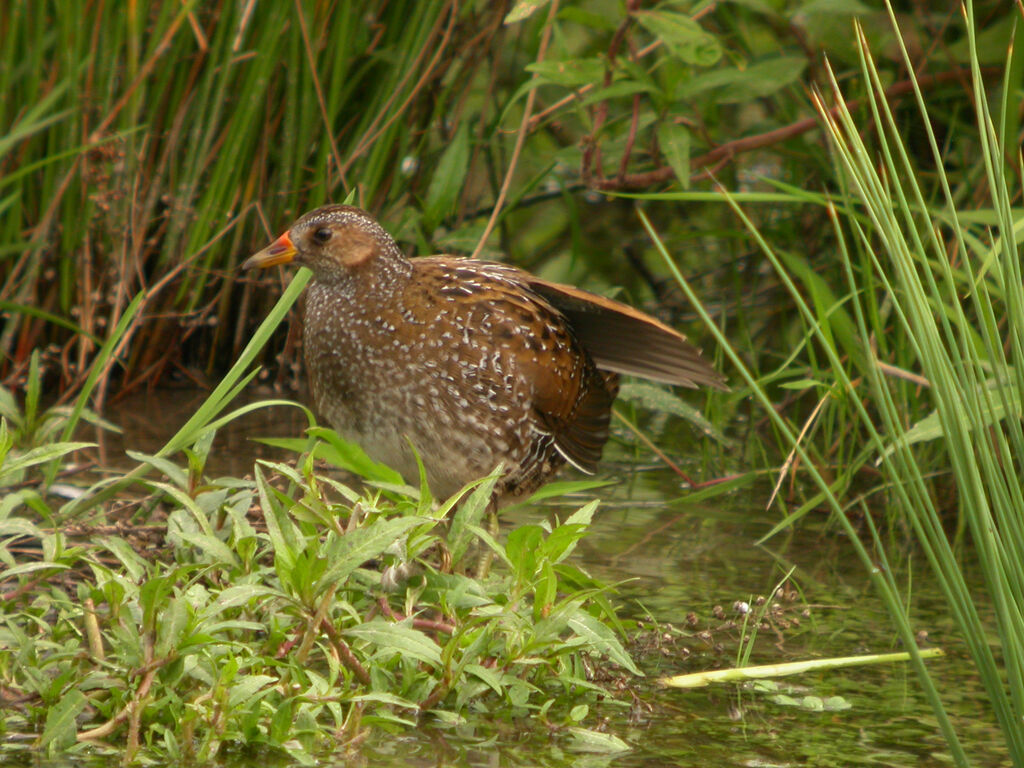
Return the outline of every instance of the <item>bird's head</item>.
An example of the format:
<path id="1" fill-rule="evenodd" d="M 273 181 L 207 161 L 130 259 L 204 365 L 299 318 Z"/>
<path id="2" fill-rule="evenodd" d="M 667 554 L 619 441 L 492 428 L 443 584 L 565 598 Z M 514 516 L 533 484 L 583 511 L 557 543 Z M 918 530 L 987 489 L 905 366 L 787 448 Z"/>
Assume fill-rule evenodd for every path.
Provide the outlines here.
<path id="1" fill-rule="evenodd" d="M 327 205 L 306 213 L 292 224 L 288 231 L 243 263 L 242 269 L 264 268 L 280 264 L 293 263 L 310 268 L 318 280 L 325 282 L 339 281 L 374 264 L 406 260 L 394 240 L 371 215 L 359 208 L 345 205 Z"/>

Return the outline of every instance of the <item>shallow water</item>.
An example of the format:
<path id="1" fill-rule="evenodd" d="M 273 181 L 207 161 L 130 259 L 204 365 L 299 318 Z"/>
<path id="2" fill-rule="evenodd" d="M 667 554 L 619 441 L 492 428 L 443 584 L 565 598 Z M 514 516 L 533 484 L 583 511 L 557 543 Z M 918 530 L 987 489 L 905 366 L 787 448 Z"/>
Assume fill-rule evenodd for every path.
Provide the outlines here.
<path id="1" fill-rule="evenodd" d="M 574 555 L 592 575 L 617 587 L 623 615 L 662 626 L 649 640 L 640 662 L 647 675 L 621 696 L 624 706 L 602 705 L 583 724 L 615 735 L 629 743 L 631 751 L 610 756 L 578 751 L 569 735 L 524 721 L 487 722 L 462 729 L 424 728 L 414 733 L 374 738 L 357 754 L 336 758 L 339 764 L 397 765 L 836 766 L 949 766 L 948 750 L 910 667 L 904 664 L 851 668 L 780 678 L 773 692 L 732 684 L 689 690 L 666 689 L 655 682 L 662 676 L 734 665 L 745 616 L 733 606 L 746 603 L 759 612 L 758 596 L 777 606 L 781 623 L 757 633 L 750 663 L 760 664 L 901 650 L 894 631 L 860 564 L 839 529 L 809 515 L 798 527 L 760 546 L 755 543 L 779 520 L 779 513 L 763 509 L 770 489 L 761 487 L 736 492 L 710 505 L 688 503 L 685 490 L 665 471 L 634 472 L 612 460 L 607 471 L 618 484 L 597 493 L 604 499 L 591 531 Z M 920 557 L 903 553 L 907 572 L 912 574 L 916 626 L 948 654 L 929 663 L 967 750 L 979 766 L 1009 764 L 984 704 L 985 697 Z M 117 466 L 125 448 L 155 452 L 202 400 L 203 393 L 162 392 L 134 397 L 113 405 L 108 416 L 126 430 L 121 438 L 105 440 L 105 462 Z M 274 407 L 233 423 L 218 438 L 207 469 L 209 475 L 248 474 L 256 457 L 274 457 L 274 451 L 253 441 L 252 437 L 297 436 L 306 424 L 299 410 Z M 504 527 L 572 511 L 572 505 L 516 510 L 502 517 Z M 795 569 L 781 597 L 772 593 L 789 570 Z M 813 711 L 814 703 L 827 700 L 844 708 Z"/>

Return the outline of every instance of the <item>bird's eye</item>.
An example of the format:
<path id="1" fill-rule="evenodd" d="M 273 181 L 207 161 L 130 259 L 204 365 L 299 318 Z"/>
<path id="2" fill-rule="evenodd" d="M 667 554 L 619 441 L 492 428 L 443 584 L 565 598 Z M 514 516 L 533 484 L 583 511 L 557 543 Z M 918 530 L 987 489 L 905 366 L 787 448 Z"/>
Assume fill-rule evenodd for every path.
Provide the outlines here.
<path id="1" fill-rule="evenodd" d="M 319 243 L 322 244 L 326 243 L 332 237 L 332 230 L 326 227 L 322 227 L 314 231 L 312 235 L 314 240 Z"/>

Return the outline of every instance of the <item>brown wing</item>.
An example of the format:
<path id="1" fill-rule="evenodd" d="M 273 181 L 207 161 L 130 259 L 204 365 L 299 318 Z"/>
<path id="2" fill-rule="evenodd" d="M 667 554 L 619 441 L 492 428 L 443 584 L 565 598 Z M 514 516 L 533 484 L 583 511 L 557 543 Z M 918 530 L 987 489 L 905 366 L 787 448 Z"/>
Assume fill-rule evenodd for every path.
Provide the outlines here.
<path id="1" fill-rule="evenodd" d="M 538 420 L 552 436 L 555 447 L 566 460 L 580 470 L 589 473 L 595 472 L 605 444 L 608 438 L 612 404 L 617 393 L 617 378 L 607 379 L 597 369 L 585 350 L 564 325 L 564 320 L 554 309 L 537 304 L 544 314 L 550 313 L 562 327 L 557 335 L 566 345 L 558 356 L 558 364 L 530 361 L 521 366 L 534 384 L 534 409 Z"/>
<path id="2" fill-rule="evenodd" d="M 690 387 L 707 386 L 722 390 L 727 389 L 724 377 L 703 358 L 699 349 L 687 341 L 683 335 L 652 317 L 622 303 L 573 287 L 543 280 L 523 272 L 525 282 L 533 291 L 546 299 L 567 318 L 574 333 L 587 349 L 599 368 L 619 373 L 634 375 L 662 382 Z"/>
<path id="3" fill-rule="evenodd" d="M 517 382 L 530 389 L 534 438 L 542 443 L 549 434 L 558 453 L 584 472 L 594 472 L 608 437 L 611 406 L 617 390 L 615 377 L 607 378 L 599 371 L 561 312 L 532 290 L 524 280 L 527 273 L 505 265 L 443 257 L 425 257 L 413 262 L 434 264 L 429 274 L 445 283 L 437 291 L 463 306 L 462 317 L 474 317 L 476 344 L 489 346 L 506 358 L 515 369 Z M 486 325 L 486 337 L 480 333 Z"/>

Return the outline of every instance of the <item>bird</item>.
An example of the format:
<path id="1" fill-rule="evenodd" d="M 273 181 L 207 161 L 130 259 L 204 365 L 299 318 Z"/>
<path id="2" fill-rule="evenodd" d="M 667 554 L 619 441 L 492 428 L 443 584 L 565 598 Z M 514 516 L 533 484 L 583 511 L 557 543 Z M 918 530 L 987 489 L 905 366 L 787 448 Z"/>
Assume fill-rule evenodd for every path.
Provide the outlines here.
<path id="1" fill-rule="evenodd" d="M 444 499 L 502 467 L 491 498 L 495 510 L 526 497 L 567 464 L 585 473 L 594 474 L 609 433 L 612 406 L 622 373 L 685 387 L 727 389 L 725 379 L 682 334 L 654 318 L 627 305 L 575 287 L 547 281 L 509 264 L 443 255 L 408 258 L 391 235 L 365 209 L 332 203 L 303 214 L 278 239 L 242 263 L 245 270 L 290 263 L 310 268 L 312 276 L 306 290 L 303 331 L 303 354 L 315 412 L 343 437 L 359 444 L 370 457 L 397 470 L 409 484 L 419 484 L 419 456 L 432 496 Z"/>

